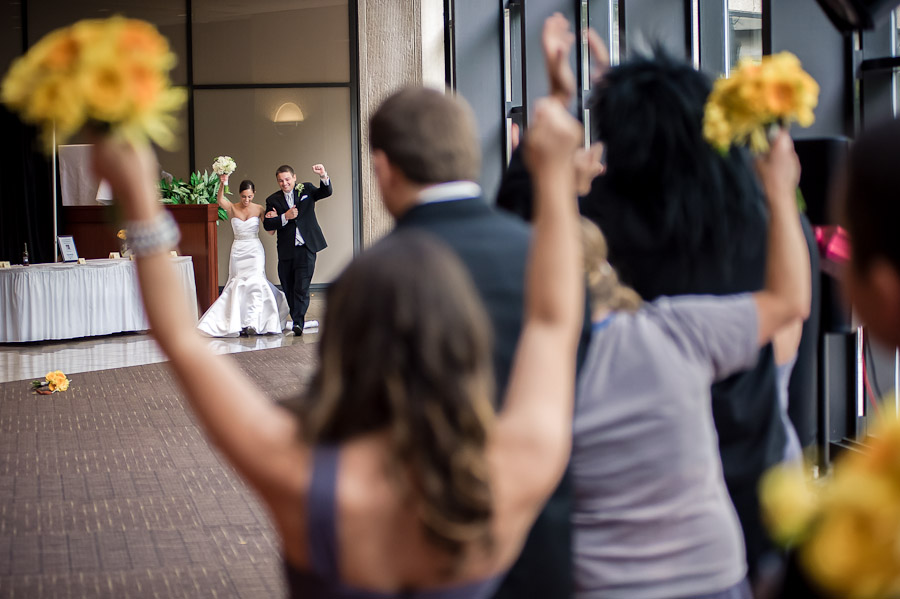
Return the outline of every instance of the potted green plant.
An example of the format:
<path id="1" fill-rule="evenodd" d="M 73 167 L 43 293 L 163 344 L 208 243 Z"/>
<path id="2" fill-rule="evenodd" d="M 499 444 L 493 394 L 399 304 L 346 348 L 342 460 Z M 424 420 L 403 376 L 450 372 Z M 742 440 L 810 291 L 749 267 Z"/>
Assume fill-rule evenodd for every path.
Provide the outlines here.
<path id="1" fill-rule="evenodd" d="M 163 203 L 173 205 L 200 205 L 217 204 L 217 195 L 220 182 L 217 175 L 204 171 L 202 174 L 198 171 L 191 174 L 187 182 L 179 178 L 164 177 L 159 180 L 159 187 Z M 218 207 L 218 220 L 227 220 L 227 214 L 223 207 Z"/>

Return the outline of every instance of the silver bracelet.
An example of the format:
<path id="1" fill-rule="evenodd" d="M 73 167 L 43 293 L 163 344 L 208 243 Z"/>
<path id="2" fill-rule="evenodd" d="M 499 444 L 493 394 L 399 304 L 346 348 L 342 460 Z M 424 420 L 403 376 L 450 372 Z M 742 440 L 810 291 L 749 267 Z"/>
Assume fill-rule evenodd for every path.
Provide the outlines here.
<path id="1" fill-rule="evenodd" d="M 131 221 L 126 223 L 128 244 L 135 257 L 142 257 L 170 251 L 176 247 L 181 238 L 180 231 L 172 215 L 167 211 L 163 211 L 151 220 Z"/>

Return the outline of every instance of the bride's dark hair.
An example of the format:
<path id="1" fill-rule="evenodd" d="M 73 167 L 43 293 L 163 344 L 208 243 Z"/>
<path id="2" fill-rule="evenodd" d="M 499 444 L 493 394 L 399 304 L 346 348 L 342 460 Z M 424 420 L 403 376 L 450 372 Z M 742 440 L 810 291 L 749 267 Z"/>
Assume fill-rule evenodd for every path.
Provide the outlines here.
<path id="1" fill-rule="evenodd" d="M 241 181 L 239 188 L 239 193 L 249 189 L 250 190 L 255 193 L 255 184 L 250 180 L 249 179 Z"/>
<path id="2" fill-rule="evenodd" d="M 390 235 L 355 259 L 328 289 L 327 308 L 319 343 L 319 367 L 299 408 L 302 433 L 309 444 L 337 444 L 374 431 L 389 432 L 393 470 L 401 489 L 419 499 L 419 517 L 427 538 L 457 563 L 467 545 L 473 542 L 491 543 L 489 527 L 493 511 L 485 446 L 492 417 L 493 378 L 489 321 L 470 279 L 456 256 L 436 238 L 420 232 L 401 232 Z"/>

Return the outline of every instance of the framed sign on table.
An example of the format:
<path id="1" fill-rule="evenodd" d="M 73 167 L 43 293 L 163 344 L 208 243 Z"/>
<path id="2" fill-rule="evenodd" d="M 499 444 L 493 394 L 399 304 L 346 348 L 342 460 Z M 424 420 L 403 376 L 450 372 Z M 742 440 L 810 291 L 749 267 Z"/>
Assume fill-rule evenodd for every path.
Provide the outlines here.
<path id="1" fill-rule="evenodd" d="M 78 262 L 78 254 L 76 249 L 74 240 L 72 236 L 59 236 L 58 240 L 61 256 L 63 262 Z"/>

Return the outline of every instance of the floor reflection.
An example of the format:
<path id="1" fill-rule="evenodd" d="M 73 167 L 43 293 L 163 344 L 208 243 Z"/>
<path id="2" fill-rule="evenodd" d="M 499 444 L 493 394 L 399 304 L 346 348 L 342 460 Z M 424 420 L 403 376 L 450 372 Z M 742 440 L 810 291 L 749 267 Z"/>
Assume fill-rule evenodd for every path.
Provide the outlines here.
<path id="1" fill-rule="evenodd" d="M 140 365 L 165 361 L 165 357 L 158 345 L 148 334 L 140 333 L 122 334 L 73 340 L 18 344 L 0 344 L 0 383 L 12 381 L 41 378 L 49 371 L 61 370 L 68 375 L 79 373 Z M 318 339 L 318 327 L 308 327 L 303 336 L 296 336 L 288 330 L 286 334 L 225 338 L 209 338 L 209 346 L 217 355 L 284 347 L 299 343 L 315 343 Z M 322 309 L 314 301 L 310 308 L 310 316 L 317 317 Z"/>

